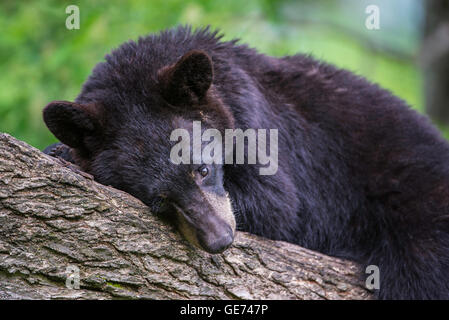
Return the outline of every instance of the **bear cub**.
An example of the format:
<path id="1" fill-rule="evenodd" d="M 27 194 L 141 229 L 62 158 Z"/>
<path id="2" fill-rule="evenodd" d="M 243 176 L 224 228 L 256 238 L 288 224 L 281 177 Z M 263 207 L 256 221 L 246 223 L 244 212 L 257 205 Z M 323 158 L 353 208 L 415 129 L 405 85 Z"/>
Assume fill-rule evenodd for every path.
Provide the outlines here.
<path id="1" fill-rule="evenodd" d="M 96 66 L 74 102 L 54 101 L 43 110 L 44 120 L 50 131 L 62 142 L 47 148 L 46 152 L 75 163 L 101 183 L 123 190 L 138 198 L 177 227 L 191 243 L 212 253 L 221 252 L 231 245 L 236 229 L 273 239 L 286 241 L 330 255 L 353 260 L 365 267 L 373 264 L 380 270 L 380 288 L 374 291 L 379 299 L 449 299 L 449 145 L 425 117 L 410 109 L 405 102 L 364 78 L 301 54 L 279 58 L 269 57 L 235 41 L 222 42 L 217 33 L 206 28 L 193 31 L 188 27 L 178 27 L 122 44 Z M 176 164 L 170 160 L 170 152 L 178 140 L 170 139 L 172 132 L 181 128 L 192 135 L 194 121 L 200 121 L 203 131 L 213 129 L 223 134 L 229 129 L 278 129 L 278 170 L 272 175 L 259 175 L 262 164 L 216 162 Z"/>

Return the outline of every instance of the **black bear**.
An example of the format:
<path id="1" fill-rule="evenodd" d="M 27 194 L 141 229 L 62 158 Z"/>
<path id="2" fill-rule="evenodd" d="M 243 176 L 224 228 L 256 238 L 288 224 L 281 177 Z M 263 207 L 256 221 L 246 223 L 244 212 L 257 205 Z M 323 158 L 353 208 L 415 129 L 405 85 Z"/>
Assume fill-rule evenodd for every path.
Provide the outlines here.
<path id="1" fill-rule="evenodd" d="M 224 251 L 232 242 L 235 228 L 269 238 L 286 241 L 330 255 L 354 260 L 363 266 L 376 265 L 380 272 L 380 289 L 374 291 L 380 299 L 449 299 L 449 145 L 425 117 L 410 109 L 405 102 L 378 86 L 350 72 L 316 60 L 304 54 L 279 58 L 269 57 L 235 41 L 223 42 L 218 34 L 207 29 L 193 31 L 188 27 L 178 27 L 122 44 L 96 66 L 74 102 L 54 101 L 43 110 L 44 121 L 53 134 L 64 144 L 46 150 L 74 162 L 100 182 L 123 190 L 142 200 L 156 213 L 161 213 L 176 225 L 188 240 L 212 253 Z M 191 134 L 193 121 L 201 121 L 202 130 L 213 129 L 223 133 L 228 129 L 278 129 L 278 169 L 274 175 L 260 175 L 261 164 L 212 163 L 174 164 L 170 159 L 170 153 L 176 142 L 169 138 L 175 129 L 182 128 Z"/>

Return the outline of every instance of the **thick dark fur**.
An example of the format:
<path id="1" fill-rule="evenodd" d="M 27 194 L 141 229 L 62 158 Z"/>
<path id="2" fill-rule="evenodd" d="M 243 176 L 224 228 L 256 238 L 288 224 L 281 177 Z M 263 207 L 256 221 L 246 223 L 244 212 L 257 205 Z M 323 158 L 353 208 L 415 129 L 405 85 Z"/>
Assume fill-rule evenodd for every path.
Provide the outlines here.
<path id="1" fill-rule="evenodd" d="M 238 229 L 273 239 L 286 241 L 331 255 L 350 259 L 365 265 L 377 265 L 380 269 L 380 290 L 375 292 L 380 299 L 449 299 L 449 145 L 425 117 L 410 109 L 405 102 L 383 89 L 352 73 L 303 55 L 275 58 L 264 55 L 234 41 L 222 42 L 215 32 L 205 29 L 192 32 L 188 27 L 179 27 L 124 44 L 105 58 L 106 62 L 97 65 L 75 102 L 84 106 L 96 105 L 88 111 L 93 121 L 85 120 L 83 142 L 90 148 L 76 147 L 77 141 L 73 141 L 71 152 L 75 162 L 101 182 L 124 189 L 152 205 L 151 192 L 143 192 L 142 175 L 151 180 L 154 193 L 165 184 L 174 183 L 166 176 L 149 176 L 149 167 L 159 169 L 168 165 L 166 150 L 174 116 L 190 121 L 194 119 L 206 119 L 211 127 L 279 129 L 279 170 L 274 176 L 261 176 L 255 165 L 224 165 L 224 186 L 231 198 Z M 213 64 L 213 83 L 204 97 L 194 91 L 205 92 L 200 78 L 190 97 L 165 84 L 166 77 L 183 77 L 170 71 L 179 59 L 191 50 L 207 53 Z M 207 60 L 196 59 L 198 70 L 207 69 Z M 94 135 L 97 124 L 103 125 L 104 131 Z M 136 155 L 146 152 L 152 155 L 145 158 Z"/>

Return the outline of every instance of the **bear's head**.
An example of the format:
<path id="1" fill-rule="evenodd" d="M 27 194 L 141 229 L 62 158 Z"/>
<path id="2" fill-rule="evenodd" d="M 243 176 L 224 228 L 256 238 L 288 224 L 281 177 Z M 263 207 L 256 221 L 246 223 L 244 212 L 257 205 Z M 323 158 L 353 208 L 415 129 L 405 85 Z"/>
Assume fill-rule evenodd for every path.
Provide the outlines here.
<path id="1" fill-rule="evenodd" d="M 233 241 L 236 224 L 229 197 L 224 188 L 224 170 L 222 164 L 174 164 L 170 158 L 171 149 L 177 142 L 170 139 L 173 130 L 183 128 L 192 134 L 192 121 L 201 121 L 202 129 L 214 128 L 222 131 L 233 126 L 233 117 L 219 97 L 213 85 L 214 68 L 211 58 L 203 51 L 191 50 L 171 64 L 158 66 L 156 70 L 145 70 L 147 63 L 133 61 L 129 58 L 114 62 L 112 57 L 105 63 L 98 65 L 75 102 L 55 101 L 46 106 L 43 112 L 44 121 L 52 133 L 62 142 L 71 148 L 72 156 L 83 170 L 93 175 L 98 182 L 123 190 L 138 198 L 150 207 L 153 212 L 161 215 L 174 223 L 187 240 L 211 253 L 223 252 Z"/>

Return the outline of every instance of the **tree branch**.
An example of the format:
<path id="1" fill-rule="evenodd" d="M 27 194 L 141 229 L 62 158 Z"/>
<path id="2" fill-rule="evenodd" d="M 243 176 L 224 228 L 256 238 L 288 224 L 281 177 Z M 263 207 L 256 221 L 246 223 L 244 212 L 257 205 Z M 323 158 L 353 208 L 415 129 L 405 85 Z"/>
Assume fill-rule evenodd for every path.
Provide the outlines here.
<path id="1" fill-rule="evenodd" d="M 358 278 L 358 266 L 353 263 L 319 254 L 288 243 L 269 240 L 238 231 L 234 245 L 223 254 L 211 255 L 190 246 L 170 227 L 152 215 L 144 204 L 124 192 L 100 184 L 79 174 L 59 161 L 6 134 L 0 134 L 0 299 L 109 299 L 118 297 L 160 299 L 368 299 L 371 295 Z M 70 266 L 80 269 L 80 290 L 66 288 L 67 271 Z"/>

